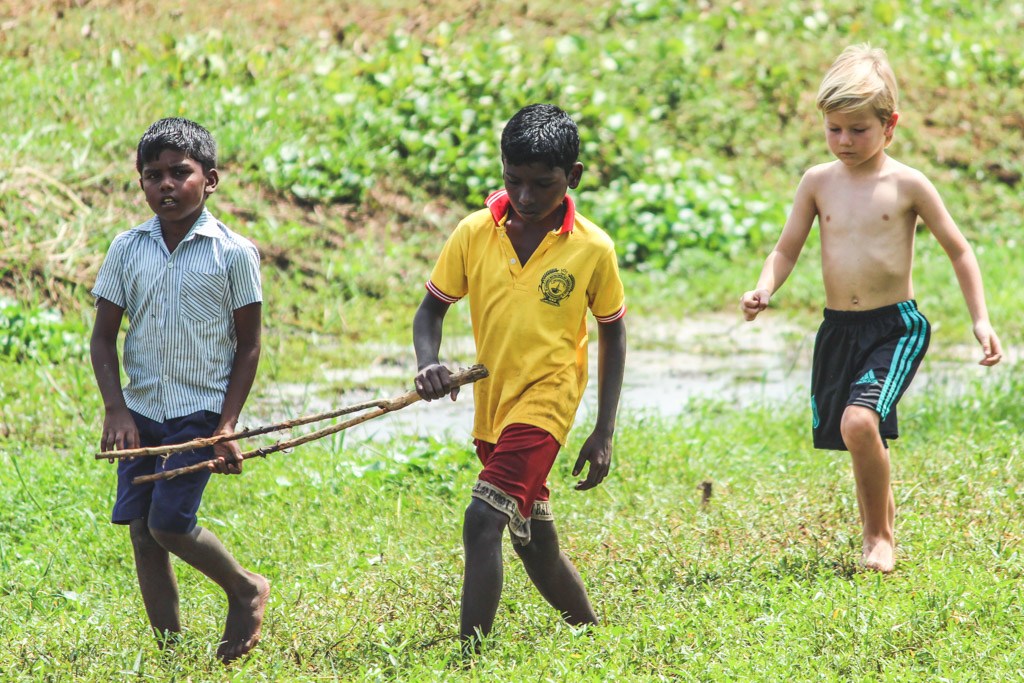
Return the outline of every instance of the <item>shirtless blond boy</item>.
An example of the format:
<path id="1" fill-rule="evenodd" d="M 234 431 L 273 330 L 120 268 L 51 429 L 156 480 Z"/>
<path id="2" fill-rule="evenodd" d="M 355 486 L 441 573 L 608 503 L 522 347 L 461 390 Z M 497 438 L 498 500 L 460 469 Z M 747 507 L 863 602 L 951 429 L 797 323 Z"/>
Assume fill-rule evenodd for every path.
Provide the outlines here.
<path id="1" fill-rule="evenodd" d="M 743 294 L 741 304 L 746 320 L 754 320 L 791 273 L 816 217 L 819 222 L 826 307 L 814 348 L 811 394 L 814 447 L 851 452 L 863 535 L 862 560 L 864 567 L 887 573 L 894 569 L 894 502 L 890 482 L 889 440 L 898 437 L 896 404 L 912 380 L 930 341 L 930 325 L 916 307 L 911 274 L 916 223 L 923 221 L 950 258 L 984 355 L 979 364 L 990 367 L 1001 360 L 1001 344 L 989 321 L 980 271 L 973 251 L 948 212 L 932 183 L 921 173 L 889 157 L 885 152 L 898 122 L 896 80 L 883 50 L 862 45 L 846 48 L 828 71 L 817 94 L 817 107 L 823 114 L 827 144 L 838 160 L 813 167 L 805 173 L 797 189 L 792 209 L 776 246 L 766 260 L 755 289 Z"/>

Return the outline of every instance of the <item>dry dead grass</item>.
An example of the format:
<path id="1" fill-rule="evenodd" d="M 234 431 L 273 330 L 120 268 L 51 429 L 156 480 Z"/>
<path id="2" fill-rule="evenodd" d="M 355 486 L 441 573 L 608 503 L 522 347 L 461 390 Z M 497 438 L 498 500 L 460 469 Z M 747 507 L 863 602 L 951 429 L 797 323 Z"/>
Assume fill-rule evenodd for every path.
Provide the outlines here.
<path id="1" fill-rule="evenodd" d="M 98 268 L 102 255 L 88 248 L 88 228 L 93 211 L 74 190 L 55 178 L 36 168 L 19 166 L 10 173 L 0 175 L 0 197 L 17 197 L 22 204 L 19 221 L 44 212 L 49 216 L 59 215 L 60 221 L 49 230 L 46 239 L 0 239 L 0 290 L 8 290 L 17 294 L 27 288 L 40 295 L 50 303 L 63 304 L 71 302 L 77 288 L 88 283 Z M 0 212 L 0 232 L 6 236 L 14 234 L 16 228 L 22 228 L 17 234 L 31 233 L 31 226 L 12 226 L 5 212 Z"/>
<path id="2" fill-rule="evenodd" d="M 573 4 L 531 0 L 442 0 L 426 3 L 416 0 L 381 0 L 333 2 L 310 0 L 220 0 L 216 1 L 184 0 L 171 4 L 142 0 L 123 2 L 116 0 L 0 0 L 0 18 L 6 31 L 25 21 L 59 21 L 83 15 L 114 14 L 129 34 L 144 32 L 156 22 L 173 21 L 182 25 L 230 30 L 240 29 L 259 39 L 279 39 L 287 36 L 316 35 L 327 30 L 343 40 L 352 29 L 368 39 L 380 38 L 400 29 L 413 34 L 427 33 L 443 21 L 456 26 L 456 34 L 492 27 L 496 29 L 509 24 L 527 26 L 543 35 L 547 33 L 565 33 L 569 26 L 576 33 L 586 28 L 578 24 L 578 18 L 608 6 L 600 0 L 578 0 Z"/>

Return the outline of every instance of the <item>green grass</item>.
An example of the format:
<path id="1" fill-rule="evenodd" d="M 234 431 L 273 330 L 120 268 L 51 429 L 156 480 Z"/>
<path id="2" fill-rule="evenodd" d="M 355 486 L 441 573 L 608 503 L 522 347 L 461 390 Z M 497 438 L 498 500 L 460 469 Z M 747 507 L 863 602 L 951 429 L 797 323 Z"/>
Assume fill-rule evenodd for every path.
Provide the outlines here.
<path id="1" fill-rule="evenodd" d="M 1024 331 L 1016 310 L 1024 94 L 1016 47 L 1021 14 L 1015 5 L 945 0 L 873 1 L 855 13 L 847 3 L 761 2 L 700 5 L 674 0 L 541 4 L 508 0 L 350 3 L 179 3 L 174 7 L 101 1 L 0 3 L 0 145 L 0 584 L 0 680 L 398 680 L 987 681 L 1021 679 L 1021 389 L 1011 347 Z M 903 113 L 892 154 L 931 176 L 981 260 L 993 323 L 1012 353 L 990 376 L 909 394 L 899 408 L 905 437 L 894 444 L 899 571 L 887 578 L 858 571 L 858 522 L 847 456 L 811 451 L 802 397 L 771 407 L 694 402 L 678 420 L 622 411 L 613 477 L 591 494 L 575 493 L 568 471 L 586 431 L 578 427 L 552 476 L 560 529 L 604 624 L 581 632 L 565 626 L 534 591 L 506 545 L 506 585 L 492 642 L 467 669 L 456 657 L 462 514 L 476 470 L 469 444 L 409 435 L 366 446 L 337 438 L 251 463 L 242 478 L 216 478 L 204 502 L 201 521 L 274 586 L 261 646 L 228 670 L 212 660 L 225 605 L 219 592 L 190 568 L 178 565 L 187 633 L 173 653 L 160 653 L 147 629 L 125 530 L 107 523 L 114 490 L 113 466 L 93 460 L 102 410 L 84 352 L 93 316 L 88 290 L 112 236 L 147 217 L 133 165 L 133 148 L 146 125 L 159 116 L 184 113 L 210 126 L 220 142 L 223 183 L 211 203 L 212 210 L 261 248 L 266 298 L 263 359 L 246 418 L 258 423 L 358 387 L 333 373 L 367 367 L 366 388 L 390 394 L 413 369 L 410 321 L 442 242 L 457 220 L 500 180 L 496 144 L 501 122 L 527 101 L 556 100 L 580 120 L 586 170 L 577 199 L 618 238 L 628 299 L 631 348 L 651 348 L 647 325 L 736 310 L 741 293 L 753 285 L 804 168 L 829 158 L 812 101 L 818 80 L 839 47 L 864 40 L 887 48 L 900 80 Z M 917 299 L 935 327 L 927 366 L 975 344 L 952 268 L 934 239 L 921 233 L 914 276 Z M 823 300 L 815 234 L 792 276 L 773 301 L 774 311 L 813 331 Z M 471 334 L 464 304 L 446 319 L 446 344 Z M 714 483 L 710 505 L 699 503 L 702 481 Z M 708 338 L 708 353 L 728 353 L 729 345 Z M 451 361 L 469 363 L 472 355 L 447 347 Z"/>
<path id="2" fill-rule="evenodd" d="M 913 392 L 900 407 L 904 437 L 893 444 L 899 569 L 889 577 L 858 571 L 859 529 L 847 456 L 810 449 L 803 400 L 741 410 L 715 402 L 695 403 L 679 420 L 632 414 L 617 432 L 614 476 L 590 494 L 574 493 L 568 470 L 585 431 L 578 430 L 552 476 L 563 543 L 583 575 L 604 625 L 578 633 L 560 622 L 531 586 L 506 542 L 506 584 L 492 640 L 467 671 L 460 668 L 455 641 L 462 560 L 459 525 L 476 470 L 470 446 L 411 436 L 380 444 L 318 443 L 249 463 L 242 478 L 215 478 L 204 500 L 202 519 L 247 566 L 270 577 L 274 586 L 262 643 L 251 657 L 225 670 L 210 657 L 224 614 L 223 596 L 207 580 L 177 562 L 187 631 L 175 654 L 161 653 L 150 637 L 134 578 L 127 532 L 106 522 L 114 487 L 113 466 L 92 460 L 100 406 L 86 394 L 81 370 L 51 369 L 52 384 L 22 365 L 21 381 L 4 380 L 4 394 L 31 388 L 62 432 L 2 441 L 0 492 L 0 671 L 4 680 L 117 680 L 131 678 L 214 680 L 806 680 L 1012 680 L 1024 666 L 1019 646 L 1022 580 L 1020 498 L 1020 382 L 1006 377 L 953 399 Z M 59 392 L 82 395 L 75 416 L 60 410 Z M 701 505 L 700 482 L 713 483 L 711 502 Z"/>

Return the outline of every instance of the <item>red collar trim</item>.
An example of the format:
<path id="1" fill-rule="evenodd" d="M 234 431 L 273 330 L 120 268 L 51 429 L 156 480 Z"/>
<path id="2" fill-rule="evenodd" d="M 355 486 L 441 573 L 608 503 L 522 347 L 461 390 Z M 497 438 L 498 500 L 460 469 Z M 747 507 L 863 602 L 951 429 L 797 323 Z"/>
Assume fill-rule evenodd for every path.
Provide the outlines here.
<path id="1" fill-rule="evenodd" d="M 493 219 L 496 225 L 500 224 L 507 214 L 510 208 L 510 202 L 506 190 L 502 189 L 493 192 L 488 196 L 485 202 L 491 213 Z M 566 208 L 563 223 L 557 234 L 564 234 L 572 231 L 575 223 L 575 206 L 571 197 L 566 195 L 564 201 Z"/>

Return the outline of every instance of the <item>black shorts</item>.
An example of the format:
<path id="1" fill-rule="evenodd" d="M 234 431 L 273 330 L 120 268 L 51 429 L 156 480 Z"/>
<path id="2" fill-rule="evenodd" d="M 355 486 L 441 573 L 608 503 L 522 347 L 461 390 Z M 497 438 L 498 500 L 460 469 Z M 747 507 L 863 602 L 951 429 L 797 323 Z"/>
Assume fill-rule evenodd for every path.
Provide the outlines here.
<path id="1" fill-rule="evenodd" d="M 867 407 L 877 412 L 880 419 L 880 434 L 884 440 L 898 438 L 896 405 L 910 384 L 926 352 L 930 339 L 930 324 L 918 310 L 914 300 L 866 311 L 840 311 L 825 309 L 824 318 L 816 337 L 812 366 L 811 397 L 814 448 L 847 451 L 840 429 L 843 413 L 849 404 Z"/>

